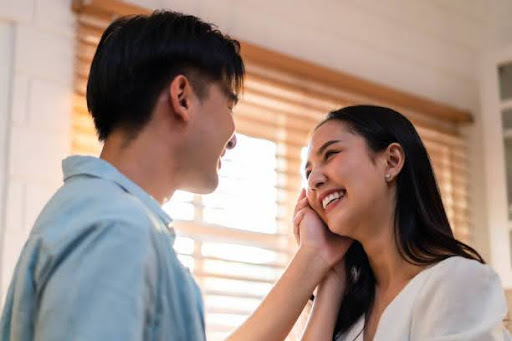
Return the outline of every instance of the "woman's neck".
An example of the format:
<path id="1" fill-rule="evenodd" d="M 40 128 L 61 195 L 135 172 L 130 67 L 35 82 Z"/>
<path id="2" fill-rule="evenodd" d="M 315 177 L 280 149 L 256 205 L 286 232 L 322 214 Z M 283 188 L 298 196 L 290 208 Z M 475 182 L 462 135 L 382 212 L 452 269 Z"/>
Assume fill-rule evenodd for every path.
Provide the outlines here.
<path id="1" fill-rule="evenodd" d="M 362 242 L 363 247 L 368 257 L 370 265 L 376 281 L 376 287 L 385 291 L 390 288 L 396 287 L 408 282 L 417 274 L 422 270 L 421 266 L 412 264 L 402 257 L 398 249 L 394 234 L 394 228 L 391 226 L 379 230 L 383 232 L 379 235 L 373 235 L 371 239 Z"/>

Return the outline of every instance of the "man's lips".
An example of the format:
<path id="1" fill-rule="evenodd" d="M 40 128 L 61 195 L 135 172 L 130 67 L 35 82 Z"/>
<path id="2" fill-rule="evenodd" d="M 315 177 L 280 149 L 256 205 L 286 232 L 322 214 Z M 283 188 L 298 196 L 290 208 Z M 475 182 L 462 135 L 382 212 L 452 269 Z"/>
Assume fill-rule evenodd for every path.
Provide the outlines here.
<path id="1" fill-rule="evenodd" d="M 226 153 L 226 149 L 223 149 L 223 150 L 220 156 L 219 155 L 218 164 L 218 169 L 220 169 L 222 165 L 222 160 L 221 162 L 222 156 L 223 158 Z"/>

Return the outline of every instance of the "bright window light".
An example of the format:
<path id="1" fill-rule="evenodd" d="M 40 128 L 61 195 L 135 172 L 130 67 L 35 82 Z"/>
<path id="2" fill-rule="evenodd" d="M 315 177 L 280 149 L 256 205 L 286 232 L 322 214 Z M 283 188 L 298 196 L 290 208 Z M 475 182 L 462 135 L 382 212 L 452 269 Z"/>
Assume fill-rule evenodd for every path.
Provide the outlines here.
<path id="1" fill-rule="evenodd" d="M 201 253 L 205 256 L 211 256 L 228 260 L 265 264 L 277 262 L 280 260 L 280 256 L 278 252 L 269 250 L 262 248 L 236 244 L 213 242 L 209 242 L 202 245 Z"/>
<path id="2" fill-rule="evenodd" d="M 204 206 L 203 213 L 203 218 L 205 222 L 248 231 L 271 233 L 276 233 L 277 199 L 276 143 L 270 141 L 237 134 L 238 143 L 236 148 L 227 152 L 222 164 L 219 176 L 219 188 L 213 193 L 202 197 Z"/>
<path id="3" fill-rule="evenodd" d="M 194 220 L 194 213 L 195 213 L 193 201 L 195 194 L 179 190 L 174 193 L 173 198 L 163 205 L 163 209 L 170 215 L 172 219 L 177 220 L 187 220 L 189 221 Z"/>
<path id="4" fill-rule="evenodd" d="M 304 168 L 307 161 L 307 154 L 308 150 L 307 147 L 303 147 L 301 150 L 301 164 L 300 168 L 301 180 L 301 184 L 302 188 L 307 188 L 307 180 L 305 174 Z"/>

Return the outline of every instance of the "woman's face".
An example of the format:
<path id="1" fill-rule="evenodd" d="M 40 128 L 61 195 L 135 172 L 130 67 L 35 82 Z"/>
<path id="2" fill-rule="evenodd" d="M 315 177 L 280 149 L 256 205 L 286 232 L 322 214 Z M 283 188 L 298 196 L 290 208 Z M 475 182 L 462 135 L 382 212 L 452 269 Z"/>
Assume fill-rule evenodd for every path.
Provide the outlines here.
<path id="1" fill-rule="evenodd" d="M 361 241 L 366 236 L 376 227 L 378 220 L 386 217 L 390 206 L 389 202 L 390 198 L 388 187 L 385 179 L 386 165 L 384 153 L 374 153 L 368 147 L 365 139 L 361 136 L 348 130 L 345 124 L 339 121 L 331 120 L 320 126 L 313 134 L 308 149 L 308 156 L 305 171 L 307 179 L 307 195 L 310 205 L 328 226 L 332 232 Z"/>

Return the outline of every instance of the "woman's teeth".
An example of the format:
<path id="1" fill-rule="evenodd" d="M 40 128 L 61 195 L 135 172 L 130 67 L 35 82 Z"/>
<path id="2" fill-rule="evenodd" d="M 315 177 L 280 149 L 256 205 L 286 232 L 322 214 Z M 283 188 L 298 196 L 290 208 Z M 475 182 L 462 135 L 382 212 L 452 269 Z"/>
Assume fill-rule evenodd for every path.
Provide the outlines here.
<path id="1" fill-rule="evenodd" d="M 344 197 L 345 193 L 344 189 L 343 191 L 335 192 L 325 197 L 322 201 L 322 205 L 324 209 L 331 203 L 336 200 L 341 198 Z"/>

